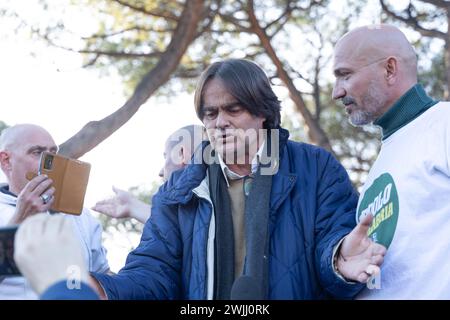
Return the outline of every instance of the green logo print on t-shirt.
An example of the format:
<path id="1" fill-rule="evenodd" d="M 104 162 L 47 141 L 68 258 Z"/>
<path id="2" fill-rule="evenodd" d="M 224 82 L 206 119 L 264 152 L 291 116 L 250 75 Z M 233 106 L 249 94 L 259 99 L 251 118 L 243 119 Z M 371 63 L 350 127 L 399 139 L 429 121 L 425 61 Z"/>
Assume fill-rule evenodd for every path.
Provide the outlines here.
<path id="1" fill-rule="evenodd" d="M 385 173 L 375 179 L 372 185 L 367 189 L 359 206 L 357 216 L 359 221 L 368 214 L 372 214 L 374 217 L 372 224 L 368 231 L 368 235 L 373 241 L 381 244 L 388 248 L 394 236 L 395 231 L 398 219 L 399 209 L 398 193 L 393 179 L 391 175 L 387 173 Z"/>

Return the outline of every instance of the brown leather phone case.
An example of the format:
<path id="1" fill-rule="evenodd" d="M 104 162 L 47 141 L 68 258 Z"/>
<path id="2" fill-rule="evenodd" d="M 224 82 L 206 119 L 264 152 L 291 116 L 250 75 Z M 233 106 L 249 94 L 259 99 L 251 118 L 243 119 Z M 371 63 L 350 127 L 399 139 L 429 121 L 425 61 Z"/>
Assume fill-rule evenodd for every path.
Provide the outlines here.
<path id="1" fill-rule="evenodd" d="M 44 152 L 41 157 L 39 169 L 39 174 L 45 174 L 53 180 L 53 185 L 55 189 L 54 200 L 51 210 L 77 215 L 80 215 L 82 211 L 86 191 L 91 167 L 89 163 L 84 162 L 48 152 Z"/>

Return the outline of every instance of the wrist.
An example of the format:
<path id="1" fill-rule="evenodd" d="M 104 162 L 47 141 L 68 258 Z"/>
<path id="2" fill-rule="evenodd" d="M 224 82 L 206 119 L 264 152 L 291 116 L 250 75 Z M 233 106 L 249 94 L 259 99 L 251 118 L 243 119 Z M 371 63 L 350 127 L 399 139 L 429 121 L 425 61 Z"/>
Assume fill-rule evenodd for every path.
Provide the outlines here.
<path id="1" fill-rule="evenodd" d="M 345 276 L 341 273 L 340 268 L 341 262 L 343 258 L 341 255 L 340 250 L 337 251 L 333 258 L 333 269 L 337 276 L 341 278 L 342 280 L 346 280 Z"/>
<path id="2" fill-rule="evenodd" d="M 99 281 L 92 276 L 90 275 L 88 279 L 88 283 L 93 290 L 98 294 L 101 300 L 106 300 L 108 299 L 106 294 L 105 291 L 101 285 Z"/>
<path id="3" fill-rule="evenodd" d="M 344 275 L 341 271 L 347 259 L 342 255 L 341 251 L 342 245 L 346 237 L 344 237 L 336 244 L 333 251 L 332 260 L 332 267 L 335 274 L 338 277 L 342 280 L 346 282 L 351 282 Z"/>

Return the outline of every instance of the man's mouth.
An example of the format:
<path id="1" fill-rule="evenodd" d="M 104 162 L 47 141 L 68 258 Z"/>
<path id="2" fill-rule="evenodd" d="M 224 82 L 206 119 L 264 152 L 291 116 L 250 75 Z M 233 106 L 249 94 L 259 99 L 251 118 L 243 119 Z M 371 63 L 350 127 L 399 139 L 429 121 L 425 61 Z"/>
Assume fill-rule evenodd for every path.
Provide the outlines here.
<path id="1" fill-rule="evenodd" d="M 344 104 L 346 113 L 349 114 L 352 112 L 352 108 L 356 105 L 352 102 Z"/>
<path id="2" fill-rule="evenodd" d="M 230 140 L 234 137 L 231 135 L 220 135 L 216 137 L 216 141 L 221 141 L 219 142 L 226 143 L 228 139 L 229 140 Z"/>

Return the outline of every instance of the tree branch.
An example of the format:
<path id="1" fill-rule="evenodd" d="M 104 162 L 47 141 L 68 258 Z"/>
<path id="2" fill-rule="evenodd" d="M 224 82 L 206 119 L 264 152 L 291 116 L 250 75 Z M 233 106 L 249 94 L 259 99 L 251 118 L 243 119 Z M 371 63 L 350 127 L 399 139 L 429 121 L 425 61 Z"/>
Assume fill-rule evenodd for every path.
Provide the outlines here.
<path id="1" fill-rule="evenodd" d="M 297 109 L 301 114 L 309 130 L 308 134 L 312 142 L 324 147 L 332 153 L 334 153 L 329 140 L 326 134 L 315 119 L 307 107 L 301 94 L 295 86 L 292 79 L 290 78 L 272 45 L 269 38 L 264 29 L 260 26 L 255 14 L 254 9 L 253 0 L 248 0 L 248 4 L 246 9 L 251 26 L 251 31 L 257 35 L 260 41 L 262 46 L 276 67 L 278 76 L 288 89 L 290 96 L 294 103 Z"/>
<path id="2" fill-rule="evenodd" d="M 170 20 L 177 22 L 179 18 L 176 16 L 170 13 L 159 11 L 151 10 L 146 10 L 144 7 L 133 5 L 125 1 L 121 0 L 111 0 L 121 5 L 129 8 L 135 11 L 142 13 L 146 15 L 150 15 L 156 17 L 162 18 Z"/>
<path id="3" fill-rule="evenodd" d="M 150 32 L 163 33 L 172 32 L 175 30 L 173 29 L 162 29 L 156 30 L 151 28 L 147 28 L 138 26 L 134 26 L 125 29 L 114 32 L 102 34 L 94 34 L 86 37 L 82 37 L 80 38 L 84 40 L 97 39 L 104 39 L 118 35 L 131 31 L 141 31 Z"/>
<path id="4" fill-rule="evenodd" d="M 85 49 L 81 50 L 74 50 L 69 48 L 65 48 L 60 46 L 59 47 L 67 50 L 71 50 L 82 54 L 94 54 L 100 56 L 107 56 L 117 58 L 141 58 L 160 57 L 162 54 L 162 52 L 141 53 L 137 53 L 118 51 L 114 51 L 92 50 Z"/>
<path id="5" fill-rule="evenodd" d="M 428 37 L 438 38 L 448 42 L 447 37 L 449 36 L 445 33 L 438 30 L 432 29 L 427 29 L 421 26 L 416 18 L 412 16 L 410 8 L 408 10 L 408 17 L 404 17 L 393 12 L 386 4 L 383 0 L 379 0 L 383 11 L 393 18 L 401 21 L 407 24 L 413 28 L 417 31 L 422 35 Z"/>
<path id="6" fill-rule="evenodd" d="M 207 32 L 207 30 L 211 31 L 211 26 L 214 21 L 214 19 L 220 8 L 222 0 L 217 0 L 216 6 L 217 4 L 217 6 L 215 10 L 210 10 L 210 7 L 205 7 L 201 20 L 207 20 L 207 23 L 198 31 L 196 36 L 195 39 L 199 38 L 204 32 Z"/>
<path id="7" fill-rule="evenodd" d="M 288 0 L 290 1 L 287 1 L 285 10 L 281 13 L 279 17 L 274 20 L 266 25 L 263 29 L 268 30 L 272 26 L 280 21 L 284 18 L 288 19 L 291 14 L 293 9 L 291 5 L 292 1 Z M 283 25 L 285 24 L 283 23 L 282 23 Z"/>
<path id="8" fill-rule="evenodd" d="M 78 158 L 85 154 L 107 138 L 128 121 L 158 88 L 166 82 L 177 67 L 190 44 L 195 38 L 204 6 L 204 1 L 200 0 L 188 0 L 186 3 L 170 42 L 166 49 L 153 69 L 145 75 L 137 86 L 133 94 L 123 106 L 110 115 L 99 121 L 92 121 L 88 123 L 76 134 L 60 146 L 60 153 L 73 158 Z"/>
<path id="9" fill-rule="evenodd" d="M 247 27 L 241 24 L 242 21 L 246 21 L 244 20 L 238 19 L 231 15 L 224 14 L 219 12 L 219 16 L 225 21 L 230 23 L 238 27 L 241 32 L 249 32 L 250 29 Z"/>
<path id="10" fill-rule="evenodd" d="M 450 1 L 440 0 L 420 0 L 423 2 L 435 5 L 436 6 L 445 9 L 449 9 L 450 7 Z"/>
<path id="11" fill-rule="evenodd" d="M 138 53 L 119 51 L 109 51 L 90 49 L 82 49 L 80 50 L 63 46 L 55 43 L 52 39 L 50 39 L 48 34 L 43 34 L 45 35 L 40 34 L 37 30 L 33 30 L 34 33 L 41 37 L 50 45 L 54 47 L 62 49 L 67 51 L 76 52 L 82 54 L 94 54 L 98 57 L 95 60 L 100 56 L 108 56 L 118 58 L 145 58 L 158 57 L 162 55 L 162 52 L 156 51 L 158 52 L 144 53 Z M 91 62 L 88 64 L 92 64 L 92 60 Z"/>

